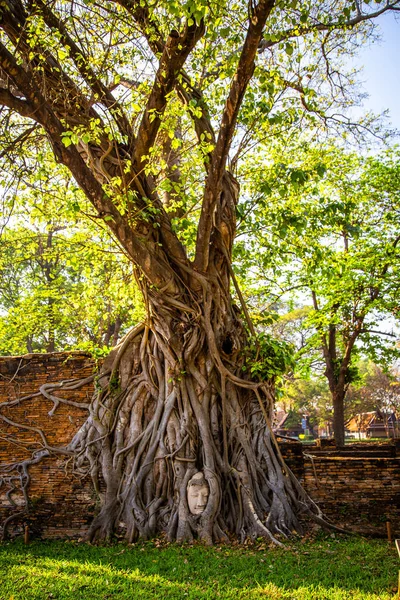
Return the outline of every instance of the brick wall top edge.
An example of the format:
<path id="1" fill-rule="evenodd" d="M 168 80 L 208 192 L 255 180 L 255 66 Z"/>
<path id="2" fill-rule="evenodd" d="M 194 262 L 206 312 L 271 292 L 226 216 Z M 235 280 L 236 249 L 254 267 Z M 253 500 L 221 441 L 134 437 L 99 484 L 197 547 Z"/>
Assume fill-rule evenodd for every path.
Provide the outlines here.
<path id="1" fill-rule="evenodd" d="M 40 360 L 44 360 L 50 358 L 55 358 L 72 357 L 74 358 L 79 357 L 92 358 L 92 356 L 89 352 L 76 350 L 77 351 L 69 351 L 49 353 L 35 353 L 20 355 L 10 356 L 0 356 L 0 362 L 5 362 L 18 359 L 29 360 L 36 359 Z"/>
<path id="2" fill-rule="evenodd" d="M 352 461 L 354 462 L 359 461 L 363 462 L 364 461 L 391 461 L 393 462 L 400 461 L 400 457 L 375 457 L 366 455 L 358 457 L 344 456 L 320 456 L 316 455 L 304 454 L 304 458 L 310 460 L 311 458 L 314 462 L 321 461 L 331 461 L 344 462 L 344 463 Z"/>
<path id="3" fill-rule="evenodd" d="M 50 377 L 57 377 L 53 381 L 58 381 L 63 378 L 62 373 L 66 374 L 77 369 L 94 370 L 103 362 L 101 361 L 97 362 L 88 352 L 80 351 L 74 351 L 70 352 L 48 353 L 36 353 L 17 356 L 10 356 L 0 357 L 0 374 L 7 376 L 13 376 L 13 381 L 17 383 L 27 376 L 31 379 L 37 377 L 41 374 L 46 373 Z"/>

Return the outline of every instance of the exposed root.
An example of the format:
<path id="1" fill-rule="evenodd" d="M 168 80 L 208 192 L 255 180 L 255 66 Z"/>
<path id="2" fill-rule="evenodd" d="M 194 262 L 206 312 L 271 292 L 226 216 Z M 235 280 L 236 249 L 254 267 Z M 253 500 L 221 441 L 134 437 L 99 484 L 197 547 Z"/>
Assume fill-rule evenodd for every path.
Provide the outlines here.
<path id="1" fill-rule="evenodd" d="M 2 525 L 2 530 L 0 538 L 1 541 L 5 541 L 7 539 L 8 529 L 11 523 L 18 520 L 19 519 L 26 516 L 27 512 L 25 510 L 11 515 L 9 517 L 5 519 Z"/>
<path id="2" fill-rule="evenodd" d="M 271 429 L 271 417 L 273 405 L 273 383 L 254 381 L 243 368 L 244 362 L 241 352 L 246 343 L 246 334 L 223 287 L 195 273 L 204 299 L 203 304 L 159 294 L 153 298 L 147 289 L 150 313 L 153 317 L 152 328 L 142 325 L 135 328 L 108 357 L 97 379 L 98 387 L 88 408 L 89 416 L 66 449 L 50 447 L 41 429 L 13 422 L 0 411 L 0 418 L 14 426 L 35 431 L 42 447 L 23 463 L 5 466 L 9 501 L 18 493 L 23 493 L 25 509 L 29 509 L 29 466 L 54 452 L 72 457 L 73 472 L 90 476 L 102 507 L 90 526 L 89 539 L 93 541 L 109 539 L 121 526 L 127 540 L 146 539 L 164 532 L 170 540 L 189 542 L 197 538 L 208 544 L 227 539 L 233 534 L 243 541 L 261 537 L 278 545 L 294 531 L 301 532 L 301 517 L 308 515 L 318 522 L 326 524 L 320 511 L 304 491 L 284 462 Z M 62 402 L 81 408 L 83 404 L 60 398 L 54 392 L 61 389 L 74 389 L 87 383 L 88 379 L 78 382 L 70 380 L 51 386 L 42 386 L 41 392 L 52 404 L 51 415 Z M 188 490 L 197 480 L 207 492 L 200 509 L 189 500 Z"/>
<path id="3" fill-rule="evenodd" d="M 176 363 L 171 366 L 157 335 L 146 328 L 132 336 L 129 344 L 121 346 L 108 361 L 107 367 L 118 364 L 120 388 L 109 390 L 116 382 L 110 378 L 103 378 L 103 388 L 91 405 L 89 418 L 71 443 L 80 468 L 91 475 L 102 502 L 102 509 L 93 522 L 88 536 L 91 541 L 108 538 L 120 523 L 124 524 L 125 537 L 130 542 L 165 532 L 170 540 L 189 542 L 197 537 L 209 545 L 234 533 L 242 540 L 262 537 L 278 545 L 295 530 L 302 531 L 299 517 L 305 513 L 322 518 L 317 506 L 310 500 L 284 463 L 270 428 L 271 390 L 263 383 L 256 395 L 251 380 L 246 390 L 242 377 L 225 380 L 210 355 L 203 354 L 204 337 L 197 329 L 192 331 L 190 359 L 179 377 Z M 209 489 L 207 505 L 199 515 L 191 513 L 187 496 L 188 483 L 197 472 L 202 472 Z M 241 385 L 236 385 L 236 379 L 240 379 Z"/>

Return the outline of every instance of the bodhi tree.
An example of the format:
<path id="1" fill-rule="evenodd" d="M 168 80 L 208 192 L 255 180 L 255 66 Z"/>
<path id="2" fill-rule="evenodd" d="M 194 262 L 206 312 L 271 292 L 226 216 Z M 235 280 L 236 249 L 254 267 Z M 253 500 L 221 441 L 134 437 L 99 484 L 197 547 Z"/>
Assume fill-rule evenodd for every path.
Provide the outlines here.
<path id="1" fill-rule="evenodd" d="M 240 185 L 234 174 L 242 155 L 255 143 L 290 128 L 304 129 L 308 116 L 313 127 L 333 122 L 339 127 L 348 122 L 335 114 L 335 107 L 345 104 L 346 77 L 340 66 L 345 46 L 350 54 L 371 30 L 371 19 L 399 7 L 397 2 L 279 2 L 272 0 L 253 2 L 102 0 L 67 1 L 5 0 L 1 1 L 0 90 L 4 145 L 12 152 L 28 143 L 33 122 L 44 132 L 57 161 L 69 169 L 99 219 L 106 224 L 134 266 L 147 311 L 146 323 L 135 328 L 108 358 L 99 379 L 101 389 L 91 403 L 87 421 L 64 452 L 75 454 L 77 467 L 88 470 L 101 497 L 101 509 L 91 526 L 90 539 L 109 537 L 121 521 L 129 541 L 165 531 L 170 539 L 191 540 L 195 535 L 209 543 L 232 534 L 271 538 L 300 528 L 299 515 L 308 513 L 318 520 L 321 515 L 284 464 L 270 428 L 273 399 L 273 377 L 263 381 L 263 371 L 251 372 L 252 357 L 262 360 L 263 347 L 248 343 L 255 333 L 244 306 L 236 307 L 229 284 L 235 284 L 231 266 Z M 207 501 L 198 515 L 190 513 L 186 490 L 197 483 L 208 486 Z"/>
<path id="2" fill-rule="evenodd" d="M 285 296 L 295 302 L 309 302 L 305 320 L 296 334 L 299 344 L 298 360 L 304 366 L 314 364 L 314 374 L 319 364 L 328 384 L 332 400 L 334 437 L 338 446 L 344 446 L 345 422 L 345 397 L 351 383 L 356 383 L 359 378 L 357 362 L 362 355 L 367 355 L 377 364 L 388 369 L 399 356 L 398 335 L 393 328 L 398 319 L 399 269 L 399 199 L 399 155 L 397 149 L 390 149 L 380 155 L 365 157 L 334 147 L 298 146 L 295 161 L 284 160 L 279 151 L 262 172 L 255 193 L 262 196 L 252 215 L 256 221 L 261 218 L 265 225 L 253 239 L 260 270 L 276 281 L 274 289 L 276 296 Z M 265 210 L 272 219 L 265 221 Z"/>

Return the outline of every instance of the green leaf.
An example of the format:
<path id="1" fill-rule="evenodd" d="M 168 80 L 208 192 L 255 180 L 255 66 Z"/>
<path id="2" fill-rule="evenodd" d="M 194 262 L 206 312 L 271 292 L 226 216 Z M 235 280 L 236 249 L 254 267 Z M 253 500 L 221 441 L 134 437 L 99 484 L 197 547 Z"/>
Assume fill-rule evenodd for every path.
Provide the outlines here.
<path id="1" fill-rule="evenodd" d="M 293 49 L 294 49 L 292 44 L 288 42 L 288 43 L 285 44 L 285 51 L 290 57 L 293 53 Z"/>

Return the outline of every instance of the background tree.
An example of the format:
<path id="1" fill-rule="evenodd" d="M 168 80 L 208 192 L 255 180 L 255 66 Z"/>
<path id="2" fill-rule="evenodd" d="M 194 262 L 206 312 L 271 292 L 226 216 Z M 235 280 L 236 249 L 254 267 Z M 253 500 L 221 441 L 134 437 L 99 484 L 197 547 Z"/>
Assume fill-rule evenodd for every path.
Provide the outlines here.
<path id="1" fill-rule="evenodd" d="M 339 108 L 349 103 L 344 90 L 351 83 L 342 70 L 345 47 L 350 55 L 371 31 L 370 19 L 398 7 L 398 3 L 292 2 L 288 5 L 269 0 L 252 3 L 191 0 L 186 3 L 125 0 L 81 3 L 7 0 L 2 4 L 0 58 L 3 145 L 24 171 L 23 146 L 38 132 L 45 135 L 57 161 L 66 167 L 94 208 L 96 217 L 107 225 L 134 266 L 147 311 L 145 324 L 133 330 L 106 363 L 100 381 L 102 389 L 91 404 L 89 418 L 67 449 L 91 475 L 103 507 L 91 526 L 90 538 L 109 536 L 119 522 L 124 521 L 128 540 L 165 530 L 171 539 L 190 540 L 195 535 L 210 543 L 232 531 L 240 537 L 286 535 L 300 527 L 298 516 L 306 510 L 318 520 L 320 515 L 283 462 L 270 429 L 273 394 L 271 371 L 281 372 L 286 354 L 274 343 L 249 344 L 248 331 L 256 338 L 251 320 L 244 323 L 230 293 L 232 256 L 240 183 L 234 176 L 245 151 L 285 129 L 303 130 L 307 122 L 324 127 L 331 122 L 339 128 L 350 125 L 348 119 L 336 117 Z M 211 491 L 206 508 L 200 515 L 190 515 L 186 494 L 187 483 L 200 469 Z M 255 357 L 258 369 L 250 371 Z"/>
<path id="2" fill-rule="evenodd" d="M 389 432 L 389 418 L 394 414 L 398 422 L 399 417 L 400 399 L 400 387 L 399 374 L 397 369 L 393 369 L 389 372 L 385 372 L 371 361 L 363 361 L 360 365 L 361 385 L 357 386 L 350 386 L 346 397 L 345 408 L 345 415 L 346 419 L 367 412 L 377 412 L 381 417 L 385 425 L 388 429 L 387 434 L 388 438 L 393 431 Z M 395 424 L 391 423 L 397 437 L 399 433 L 398 423 Z"/>
<path id="3" fill-rule="evenodd" d="M 0 259 L 0 276 L 3 283 L 0 293 L 0 355 L 9 355 L 77 349 L 98 352 L 117 344 L 122 335 L 143 317 L 143 307 L 130 265 L 121 254 L 110 248 L 108 240 L 99 238 L 89 241 L 85 231 L 66 234 L 62 227 L 46 224 L 43 231 L 32 228 L 7 229 L 2 238 L 2 255 Z"/>
<path id="4" fill-rule="evenodd" d="M 123 334 L 143 317 L 143 307 L 130 265 L 122 256 L 100 239 L 89 241 L 84 231 L 66 236 L 63 228 L 55 229 L 47 225 L 44 233 L 30 228 L 8 229 L 3 236 L 0 274 L 3 284 L 0 294 L 0 355 L 15 355 L 36 352 L 49 352 L 76 349 L 99 352 L 116 345 Z"/>
<path id="5" fill-rule="evenodd" d="M 84 197 L 68 174 L 61 172 L 57 178 L 53 177 L 55 165 L 53 156 L 27 149 L 25 153 L 25 166 L 29 165 L 14 195 L 11 213 L 3 212 L 3 219 L 8 219 L 8 225 L 3 220 L 2 249 L 0 260 L 0 355 L 32 353 L 80 348 L 98 352 L 117 344 L 121 335 L 143 318 L 143 307 L 134 278 L 131 264 L 118 249 L 107 231 L 101 229 L 89 219 L 90 209 Z M 8 175 L 10 180 L 18 174 L 18 170 L 11 166 Z"/>
<path id="6" fill-rule="evenodd" d="M 287 406 L 300 417 L 308 414 L 311 427 L 316 428 L 315 434 L 319 428 L 324 430 L 326 435 L 332 431 L 332 400 L 326 380 L 316 377 L 310 377 L 306 379 L 301 377 L 291 377 L 286 380 L 282 393 L 282 399 L 278 402 Z"/>
<path id="7" fill-rule="evenodd" d="M 316 331 L 311 319 L 312 307 L 295 308 L 288 311 L 288 306 L 281 302 L 273 305 L 277 312 L 271 312 L 271 306 L 265 308 L 264 313 L 260 311 L 255 313 L 258 319 L 269 332 L 291 344 L 294 350 L 294 370 L 289 370 L 281 379 L 277 397 L 277 406 L 286 413 L 290 411 L 298 424 L 303 413 L 309 416 L 311 426 L 317 426 L 329 434 L 333 431 L 332 426 L 333 414 L 332 397 L 324 371 L 324 362 L 320 347 L 315 342 Z M 369 412 L 377 412 L 386 423 L 390 415 L 398 413 L 399 390 L 398 369 L 390 362 L 398 355 L 396 351 L 389 352 L 381 362 L 385 367 L 385 371 L 369 359 L 363 358 L 363 346 L 361 342 L 359 359 L 355 359 L 353 365 L 353 381 L 348 387 L 344 401 L 344 415 L 345 423 L 354 416 Z M 259 299 L 253 298 L 253 310 L 257 311 Z M 360 418 L 360 424 L 364 423 Z"/>
<path id="8" fill-rule="evenodd" d="M 389 365 L 400 355 L 392 322 L 385 319 L 398 317 L 399 272 L 400 176 L 398 150 L 389 151 L 380 157 L 367 158 L 334 148 L 323 149 L 304 146 L 297 149 L 297 160 L 286 161 L 281 153 L 262 170 L 256 165 L 257 172 L 262 173 L 253 194 L 256 199 L 252 215 L 258 235 L 253 237 L 254 253 L 258 257 L 261 273 L 279 284 L 275 294 L 309 299 L 311 305 L 306 319 L 309 330 L 301 352 L 306 361 L 315 360 L 315 349 L 319 350 L 332 397 L 335 440 L 339 446 L 344 444 L 344 399 L 349 385 L 358 378 L 357 363 L 361 351 L 371 357 L 376 364 Z"/>

